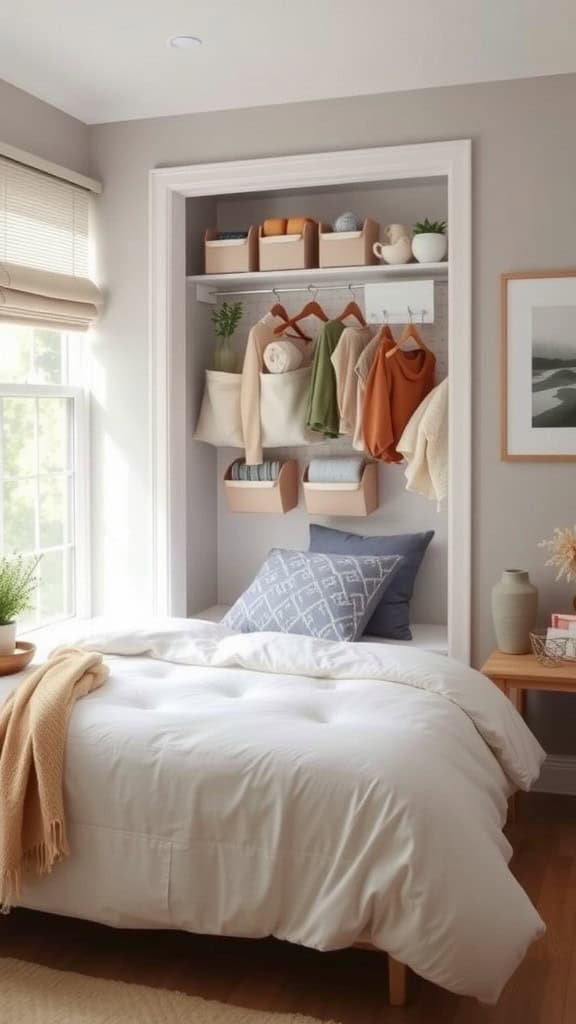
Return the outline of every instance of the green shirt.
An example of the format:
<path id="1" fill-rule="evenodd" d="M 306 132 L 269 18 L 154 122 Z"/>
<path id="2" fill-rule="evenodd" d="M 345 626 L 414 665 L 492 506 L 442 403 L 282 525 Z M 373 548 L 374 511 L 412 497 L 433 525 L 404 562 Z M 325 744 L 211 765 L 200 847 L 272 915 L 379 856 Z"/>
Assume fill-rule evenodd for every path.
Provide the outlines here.
<path id="1" fill-rule="evenodd" d="M 336 378 L 331 358 L 345 326 L 339 320 L 333 320 L 324 324 L 316 340 L 306 412 L 306 425 L 310 430 L 322 433 L 328 437 L 334 438 L 339 436 L 340 417 L 337 399 Z"/>

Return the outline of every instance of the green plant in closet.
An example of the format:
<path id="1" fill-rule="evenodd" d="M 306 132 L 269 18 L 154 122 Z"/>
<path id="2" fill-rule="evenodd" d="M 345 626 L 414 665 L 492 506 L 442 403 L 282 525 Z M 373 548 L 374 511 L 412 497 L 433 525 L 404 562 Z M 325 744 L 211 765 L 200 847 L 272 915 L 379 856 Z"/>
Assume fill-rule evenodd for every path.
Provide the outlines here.
<path id="1" fill-rule="evenodd" d="M 446 234 L 446 221 L 430 221 L 427 217 L 423 220 L 416 223 L 413 228 L 413 235 L 422 234 Z"/>
<path id="2" fill-rule="evenodd" d="M 215 369 L 224 372 L 238 372 L 238 358 L 231 345 L 231 340 L 242 318 L 243 312 L 243 302 L 228 303 L 224 301 L 221 306 L 212 313 L 212 322 L 214 326 L 217 342 L 214 361 Z"/>

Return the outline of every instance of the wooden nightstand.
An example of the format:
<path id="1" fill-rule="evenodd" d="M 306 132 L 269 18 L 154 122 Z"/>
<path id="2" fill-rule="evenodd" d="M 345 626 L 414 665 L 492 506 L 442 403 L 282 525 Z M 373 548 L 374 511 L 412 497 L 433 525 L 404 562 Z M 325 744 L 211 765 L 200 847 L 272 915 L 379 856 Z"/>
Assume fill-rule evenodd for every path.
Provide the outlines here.
<path id="1" fill-rule="evenodd" d="M 548 666 L 539 663 L 533 654 L 521 655 L 506 654 L 496 650 L 488 658 L 481 670 L 512 702 L 520 714 L 524 717 L 525 707 L 525 695 L 528 690 L 555 692 L 576 692 L 576 662 L 569 662 L 565 664 Z M 516 809 L 515 799 L 513 798 L 510 805 L 510 818 L 514 821 Z"/>
<path id="2" fill-rule="evenodd" d="M 556 692 L 576 692 L 576 662 L 569 662 L 563 665 L 549 666 L 540 664 L 533 654 L 519 655 L 506 654 L 497 650 L 490 655 L 481 670 L 487 676 L 506 694 L 520 713 L 524 714 L 525 693 L 529 690 Z"/>

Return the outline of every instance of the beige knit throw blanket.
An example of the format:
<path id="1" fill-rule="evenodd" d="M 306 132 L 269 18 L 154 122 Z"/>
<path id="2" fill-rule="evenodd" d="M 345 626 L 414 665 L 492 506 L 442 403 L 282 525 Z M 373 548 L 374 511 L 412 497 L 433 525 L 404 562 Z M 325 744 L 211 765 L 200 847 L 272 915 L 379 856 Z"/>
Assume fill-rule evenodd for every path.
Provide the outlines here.
<path id="1" fill-rule="evenodd" d="M 109 673 L 99 653 L 73 648 L 59 648 L 52 653 L 48 660 L 19 684 L 0 710 L 0 908 L 5 912 L 19 900 L 23 877 L 27 870 L 46 875 L 68 852 L 63 801 L 64 752 L 69 718 L 76 701 L 102 685 Z"/>

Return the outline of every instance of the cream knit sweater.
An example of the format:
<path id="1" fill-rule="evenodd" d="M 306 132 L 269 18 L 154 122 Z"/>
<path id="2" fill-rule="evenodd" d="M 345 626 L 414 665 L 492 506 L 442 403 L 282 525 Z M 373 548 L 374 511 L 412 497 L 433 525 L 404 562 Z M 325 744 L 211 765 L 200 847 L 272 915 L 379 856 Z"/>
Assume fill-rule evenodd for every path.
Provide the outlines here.
<path id="1" fill-rule="evenodd" d="M 448 490 L 448 377 L 429 393 L 414 413 L 408 423 L 397 446 L 397 450 L 403 455 L 407 463 L 405 473 L 407 490 L 420 494 L 439 503 L 447 496 Z"/>
<path id="2" fill-rule="evenodd" d="M 340 417 L 340 433 L 352 436 L 356 428 L 357 414 L 358 380 L 355 371 L 356 365 L 363 351 L 373 335 L 373 330 L 369 327 L 346 327 L 341 336 L 331 357 L 336 377 L 337 398 Z"/>

